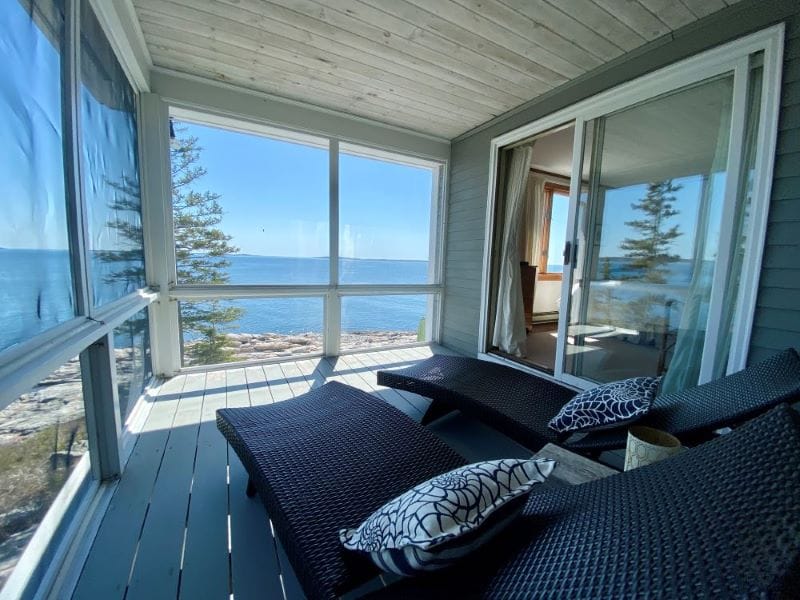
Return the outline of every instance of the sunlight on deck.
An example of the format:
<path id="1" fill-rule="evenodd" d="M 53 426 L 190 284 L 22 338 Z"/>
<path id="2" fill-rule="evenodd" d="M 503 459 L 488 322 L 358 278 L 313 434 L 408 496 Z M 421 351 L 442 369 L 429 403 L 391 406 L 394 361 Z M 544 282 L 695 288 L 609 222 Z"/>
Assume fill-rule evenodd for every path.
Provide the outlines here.
<path id="1" fill-rule="evenodd" d="M 407 366 L 432 355 L 431 348 L 421 347 L 353 354 L 336 358 L 321 358 L 179 375 L 162 384 L 154 400 L 139 415 L 141 430 L 127 467 L 107 510 L 74 594 L 75 599 L 230 598 L 300 598 L 304 597 L 279 542 L 274 538 L 263 504 L 244 495 L 248 475 L 215 426 L 215 413 L 218 408 L 262 405 L 292 398 L 334 380 L 371 392 L 417 420 L 428 405 L 428 399 L 376 385 L 376 370 Z M 434 352 L 450 352 L 435 346 Z"/>

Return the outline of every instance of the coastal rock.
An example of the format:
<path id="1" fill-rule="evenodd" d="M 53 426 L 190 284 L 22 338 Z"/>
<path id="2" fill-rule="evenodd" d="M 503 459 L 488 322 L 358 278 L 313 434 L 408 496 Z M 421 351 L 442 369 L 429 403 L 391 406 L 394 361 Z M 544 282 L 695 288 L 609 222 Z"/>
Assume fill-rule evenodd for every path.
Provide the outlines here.
<path id="1" fill-rule="evenodd" d="M 227 335 L 229 341 L 227 345 L 232 353 L 231 362 L 266 360 L 277 358 L 299 357 L 303 355 L 320 354 L 323 350 L 323 337 L 321 333 L 309 332 L 294 334 L 280 334 L 271 332 L 260 334 L 231 333 Z M 363 350 L 417 343 L 417 331 L 355 331 L 341 334 L 341 350 L 346 351 Z M 194 364 L 191 359 L 191 347 L 198 342 L 190 341 L 185 344 L 188 365 Z"/>

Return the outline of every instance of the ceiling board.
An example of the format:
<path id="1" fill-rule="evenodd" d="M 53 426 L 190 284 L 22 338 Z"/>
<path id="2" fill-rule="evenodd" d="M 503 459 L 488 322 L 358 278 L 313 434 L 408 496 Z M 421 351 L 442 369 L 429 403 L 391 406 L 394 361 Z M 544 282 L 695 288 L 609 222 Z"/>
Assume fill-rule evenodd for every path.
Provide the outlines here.
<path id="1" fill-rule="evenodd" d="M 723 8 L 730 0 L 207 0 L 132 0 L 155 66 L 276 95 L 450 139 L 658 37 Z"/>

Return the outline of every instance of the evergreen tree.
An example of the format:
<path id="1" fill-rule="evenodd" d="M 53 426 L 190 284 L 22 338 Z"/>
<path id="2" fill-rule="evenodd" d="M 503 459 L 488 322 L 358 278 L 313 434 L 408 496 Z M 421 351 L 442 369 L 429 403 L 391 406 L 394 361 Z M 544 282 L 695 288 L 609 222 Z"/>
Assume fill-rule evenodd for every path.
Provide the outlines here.
<path id="1" fill-rule="evenodd" d="M 231 238 L 218 227 L 223 217 L 223 210 L 219 202 L 220 195 L 207 191 L 202 192 L 195 190 L 193 184 L 207 172 L 198 164 L 201 149 L 196 137 L 178 137 L 171 146 L 172 199 L 177 275 L 178 284 L 223 284 L 228 282 L 227 268 L 230 264 L 226 257 L 239 249 L 230 243 Z M 237 308 L 224 305 L 220 300 L 182 303 L 181 317 L 183 330 L 200 334 L 201 338 L 193 342 L 186 352 L 195 363 L 208 364 L 230 361 L 234 356 L 229 339 L 219 327 L 237 320 L 243 311 Z"/>
<path id="2" fill-rule="evenodd" d="M 223 284 L 228 282 L 227 268 L 230 264 L 226 255 L 238 252 L 238 248 L 229 243 L 232 238 L 219 228 L 224 213 L 216 193 L 195 191 L 193 183 L 207 173 L 205 169 L 197 165 L 201 150 L 196 137 L 185 137 L 173 141 L 171 149 L 172 199 L 177 275 L 178 284 Z M 110 273 L 103 278 L 107 284 L 122 285 L 126 291 L 132 291 L 144 285 L 143 237 L 141 221 L 141 202 L 138 182 L 126 179 L 121 182 L 107 182 L 114 195 L 108 203 L 108 210 L 114 216 L 107 225 L 118 232 L 121 242 L 116 249 L 96 252 L 98 260 L 112 264 Z M 219 327 L 237 320 L 243 311 L 215 300 L 182 304 L 181 323 L 184 331 L 201 334 L 187 349 L 187 353 L 194 363 L 209 364 L 231 361 L 235 356 L 228 337 Z M 132 339 L 146 332 L 146 318 L 137 316 L 126 322 L 126 329 Z"/>
<path id="3" fill-rule="evenodd" d="M 674 240 L 682 235 L 677 224 L 667 228 L 667 221 L 680 213 L 672 207 L 675 200 L 674 192 L 680 190 L 683 186 L 673 184 L 672 179 L 648 184 L 646 196 L 630 206 L 635 210 L 643 212 L 643 218 L 624 223 L 639 233 L 637 237 L 626 238 L 620 245 L 621 249 L 626 251 L 625 257 L 631 259 L 628 266 L 638 274 L 628 278 L 638 279 L 651 283 L 662 284 L 666 282 L 666 265 L 679 259 L 679 256 L 669 252 Z"/>

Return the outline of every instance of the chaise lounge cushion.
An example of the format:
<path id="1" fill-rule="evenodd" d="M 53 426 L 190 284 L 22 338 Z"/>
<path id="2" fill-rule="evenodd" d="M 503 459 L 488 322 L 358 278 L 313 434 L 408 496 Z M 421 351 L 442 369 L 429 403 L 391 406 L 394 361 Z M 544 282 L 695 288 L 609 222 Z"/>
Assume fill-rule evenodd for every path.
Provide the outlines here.
<path id="1" fill-rule="evenodd" d="M 243 463 L 262 500 L 306 595 L 315 598 L 335 598 L 380 573 L 368 559 L 345 550 L 339 542 L 338 531 L 344 524 L 359 523 L 387 501 L 433 476 L 463 465 L 466 461 L 435 435 L 380 399 L 339 383 L 331 382 L 300 397 L 264 406 L 217 410 L 217 425 Z M 269 535 L 265 521 L 265 530 L 252 535 Z"/>
<path id="2" fill-rule="evenodd" d="M 796 413 L 783 404 L 728 434 L 658 463 L 589 483 L 534 493 L 513 528 L 450 571 L 409 580 L 385 590 L 380 596 L 421 599 L 449 597 L 513 598 L 793 598 L 800 587 L 800 424 Z"/>
<path id="3" fill-rule="evenodd" d="M 556 463 L 549 459 L 500 459 L 470 464 L 436 476 L 393 499 L 374 512 L 358 528 L 340 530 L 340 540 L 346 549 L 368 553 L 373 562 L 384 571 L 406 576 L 447 567 L 488 541 L 510 524 L 524 506 L 527 495 L 537 483 L 543 483 Z"/>

